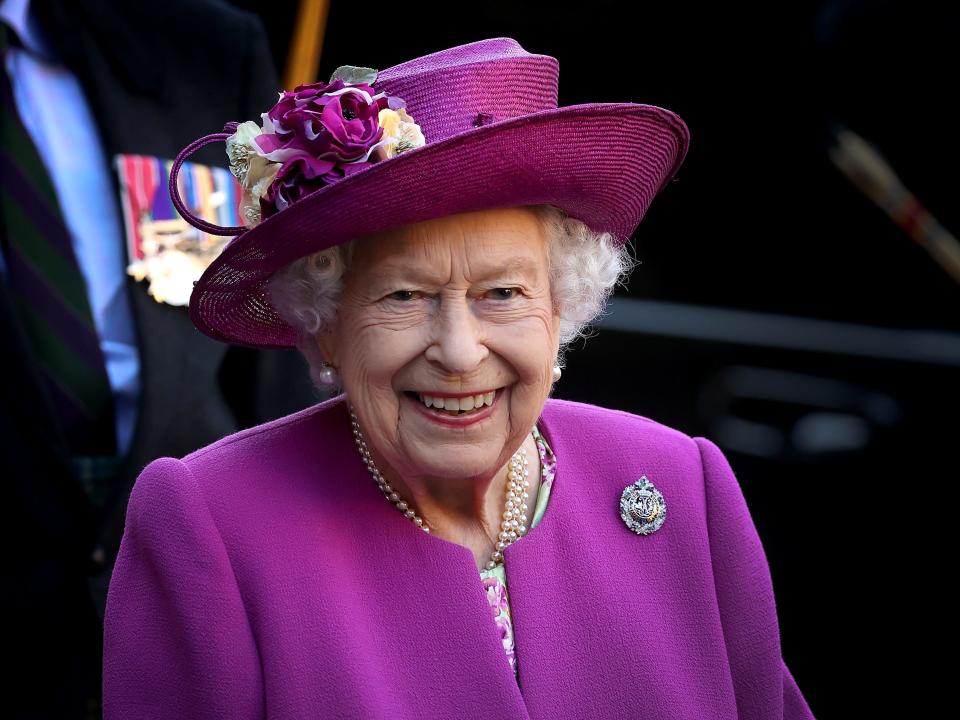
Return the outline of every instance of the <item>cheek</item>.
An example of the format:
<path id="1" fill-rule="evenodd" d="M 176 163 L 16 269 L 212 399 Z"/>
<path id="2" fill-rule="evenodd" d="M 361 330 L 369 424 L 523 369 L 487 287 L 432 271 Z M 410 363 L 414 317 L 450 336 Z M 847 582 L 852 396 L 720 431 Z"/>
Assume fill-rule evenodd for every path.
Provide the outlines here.
<path id="1" fill-rule="evenodd" d="M 423 353 L 424 347 L 422 333 L 410 330 L 399 332 L 393 332 L 374 326 L 348 334 L 341 355 L 343 366 L 341 374 L 350 387 L 362 388 L 362 393 L 393 394 L 394 376 Z"/>
<path id="2" fill-rule="evenodd" d="M 353 333 L 348 333 L 341 346 L 340 358 L 342 365 L 340 373 L 344 390 L 367 432 L 366 442 L 374 449 L 381 453 L 396 445 L 399 429 L 400 403 L 393 385 L 397 374 L 417 353 L 411 339 L 406 334 L 386 333 L 380 328 L 370 327 Z"/>
<path id="3" fill-rule="evenodd" d="M 510 324 L 520 344 L 529 349 L 526 354 L 541 355 L 550 355 L 559 335 L 559 317 L 554 311 L 551 302 L 545 297 L 541 297 L 536 303 L 532 303 L 524 309 L 523 315 Z"/>
<path id="4" fill-rule="evenodd" d="M 552 367 L 556 358 L 556 336 L 553 320 L 548 313 L 536 313 L 527 316 L 523 320 L 500 325 L 494 325 L 489 329 L 490 348 L 506 362 L 516 374 L 519 383 L 518 392 L 527 389 L 539 393 L 540 386 L 552 382 Z"/>

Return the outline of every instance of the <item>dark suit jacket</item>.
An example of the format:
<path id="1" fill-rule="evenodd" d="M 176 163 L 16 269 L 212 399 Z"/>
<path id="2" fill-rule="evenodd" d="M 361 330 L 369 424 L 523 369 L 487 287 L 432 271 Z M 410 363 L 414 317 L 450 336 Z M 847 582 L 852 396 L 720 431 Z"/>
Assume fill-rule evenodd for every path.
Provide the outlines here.
<path id="1" fill-rule="evenodd" d="M 71 717 L 91 687 L 99 690 L 102 620 L 107 586 L 122 536 L 127 499 L 136 476 L 149 461 L 162 456 L 179 457 L 238 429 L 288 413 L 316 401 L 303 360 L 294 352 L 261 352 L 227 346 L 203 336 L 190 322 L 186 308 L 160 304 L 148 296 L 146 285 L 127 277 L 127 288 L 139 343 L 142 395 L 131 451 L 124 461 L 112 498 L 105 511 L 96 511 L 68 470 L 64 448 L 56 430 L 55 411 L 44 399 L 35 364 L 13 314 L 6 287 L 0 281 L 0 331 L 9 372 L 0 390 L 0 456 L 5 492 L 2 526 L 9 560 L 4 564 L 3 618 L 7 666 L 15 666 L 13 693 L 24 700 L 24 717 Z M 80 81 L 97 124 L 108 160 L 118 152 L 171 158 L 195 137 L 220 130 L 226 121 L 255 119 L 274 102 L 279 87 L 263 30 L 256 18 L 223 3 L 193 0 L 165 0 L 159 3 L 35 0 L 32 6 L 48 39 Z M 225 166 L 225 152 L 220 145 L 194 157 L 200 162 Z M 45 700 L 55 704 L 47 711 L 41 709 Z M 103 553 L 102 564 L 90 559 Z"/>

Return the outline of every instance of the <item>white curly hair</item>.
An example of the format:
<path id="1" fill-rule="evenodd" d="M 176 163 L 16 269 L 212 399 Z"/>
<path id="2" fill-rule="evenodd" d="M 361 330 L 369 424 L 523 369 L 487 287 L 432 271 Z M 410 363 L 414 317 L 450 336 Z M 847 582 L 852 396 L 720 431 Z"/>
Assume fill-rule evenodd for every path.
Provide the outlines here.
<path id="1" fill-rule="evenodd" d="M 636 265 L 629 243 L 620 243 L 608 232 L 593 232 L 583 223 L 551 204 L 527 206 L 542 220 L 549 243 L 548 266 L 552 300 L 560 318 L 559 352 L 555 362 L 563 368 L 567 349 L 577 339 L 591 336 L 591 323 L 602 314 L 616 285 L 623 285 Z M 316 334 L 335 319 L 344 276 L 351 260 L 354 240 L 303 257 L 282 269 L 270 279 L 267 289 L 271 301 L 281 317 L 297 330 L 297 346 L 308 362 L 312 379 L 319 386 L 319 373 L 325 363 L 315 340 Z"/>

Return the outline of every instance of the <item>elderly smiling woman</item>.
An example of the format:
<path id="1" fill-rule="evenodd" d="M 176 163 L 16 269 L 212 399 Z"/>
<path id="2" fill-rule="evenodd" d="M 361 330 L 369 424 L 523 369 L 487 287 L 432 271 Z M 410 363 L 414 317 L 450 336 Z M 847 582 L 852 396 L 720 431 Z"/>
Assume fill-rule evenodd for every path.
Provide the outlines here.
<path id="1" fill-rule="evenodd" d="M 676 173 L 687 151 L 688 130 L 680 118 L 663 108 L 627 103 L 556 107 L 557 60 L 525 52 L 513 39 L 497 38 L 441 51 L 382 71 L 344 66 L 330 80 L 285 92 L 261 124 L 233 125 L 186 148 L 174 167 L 170 186 L 181 213 L 201 230 L 237 235 L 197 282 L 190 315 L 199 329 L 216 339 L 254 347 L 300 347 L 318 384 L 344 392 L 299 413 L 232 435 L 181 459 L 159 458 L 142 470 L 130 497 L 125 533 L 106 601 L 103 712 L 110 718 L 766 718 L 809 719 L 813 715 L 782 658 L 774 596 L 765 554 L 732 469 L 716 445 L 634 414 L 550 398 L 567 347 L 602 310 L 606 297 L 633 267 L 627 242 L 655 196 Z M 177 194 L 176 171 L 188 153 L 214 140 L 226 140 L 232 168 L 243 186 L 245 227 L 220 228 L 190 214 Z"/>

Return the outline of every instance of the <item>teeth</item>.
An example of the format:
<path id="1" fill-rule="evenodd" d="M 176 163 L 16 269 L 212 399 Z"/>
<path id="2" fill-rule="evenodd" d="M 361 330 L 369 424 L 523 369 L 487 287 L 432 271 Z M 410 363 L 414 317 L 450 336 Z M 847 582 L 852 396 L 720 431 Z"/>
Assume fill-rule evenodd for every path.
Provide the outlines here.
<path id="1" fill-rule="evenodd" d="M 418 394 L 420 399 L 426 406 L 444 410 L 454 413 L 461 411 L 469 411 L 486 406 L 492 405 L 496 391 L 491 391 L 487 393 L 460 398 L 440 397 L 422 394 Z"/>

